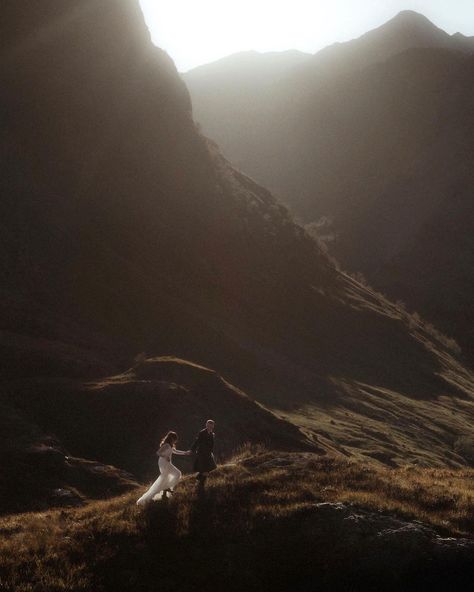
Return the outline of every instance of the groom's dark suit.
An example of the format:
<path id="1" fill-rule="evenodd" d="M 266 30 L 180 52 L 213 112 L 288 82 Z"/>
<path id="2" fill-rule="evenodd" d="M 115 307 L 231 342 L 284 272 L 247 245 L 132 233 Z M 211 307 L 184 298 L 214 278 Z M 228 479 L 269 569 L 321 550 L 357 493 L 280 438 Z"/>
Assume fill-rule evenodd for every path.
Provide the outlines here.
<path id="1" fill-rule="evenodd" d="M 214 433 L 210 432 L 206 429 L 202 429 L 199 433 L 191 449 L 196 455 L 194 466 L 194 471 L 201 473 L 207 473 L 215 469 L 216 465 L 213 454 L 214 442 Z"/>

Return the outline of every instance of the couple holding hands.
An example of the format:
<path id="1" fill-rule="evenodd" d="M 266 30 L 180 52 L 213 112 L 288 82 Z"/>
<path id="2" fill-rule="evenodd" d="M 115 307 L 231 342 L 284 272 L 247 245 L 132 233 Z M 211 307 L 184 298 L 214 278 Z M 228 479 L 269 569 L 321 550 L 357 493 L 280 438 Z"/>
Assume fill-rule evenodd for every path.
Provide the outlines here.
<path id="1" fill-rule="evenodd" d="M 210 419 L 206 422 L 205 428 L 200 431 L 195 441 L 190 450 L 186 451 L 181 451 L 176 449 L 176 444 L 178 440 L 178 436 L 176 432 L 170 431 L 162 440 L 158 451 L 160 475 L 147 491 L 136 501 L 137 505 L 142 506 L 152 501 L 156 501 L 160 493 L 165 497 L 167 492 L 172 493 L 174 489 L 181 477 L 182 473 L 172 462 L 172 455 L 175 454 L 183 456 L 196 455 L 194 466 L 194 471 L 198 473 L 196 478 L 199 482 L 200 486 L 204 486 L 208 473 L 215 469 L 216 465 L 213 454 L 214 442 L 214 432 L 215 422 Z"/>

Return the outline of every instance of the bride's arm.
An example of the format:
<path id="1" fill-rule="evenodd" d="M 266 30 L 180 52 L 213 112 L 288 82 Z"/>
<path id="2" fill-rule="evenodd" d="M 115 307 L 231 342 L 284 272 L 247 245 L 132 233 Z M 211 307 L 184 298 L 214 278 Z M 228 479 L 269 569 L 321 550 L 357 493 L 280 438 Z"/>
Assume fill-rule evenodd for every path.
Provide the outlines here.
<path id="1" fill-rule="evenodd" d="M 189 455 L 189 451 L 183 451 L 175 449 L 173 449 L 173 453 L 179 455 Z"/>

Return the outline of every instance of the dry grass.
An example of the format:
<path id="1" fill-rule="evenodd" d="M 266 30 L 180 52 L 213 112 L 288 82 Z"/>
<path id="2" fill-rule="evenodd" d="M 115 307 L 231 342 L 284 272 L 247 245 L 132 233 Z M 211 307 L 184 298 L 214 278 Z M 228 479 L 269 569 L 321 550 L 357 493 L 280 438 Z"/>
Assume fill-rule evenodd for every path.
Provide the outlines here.
<path id="1" fill-rule="evenodd" d="M 270 535 L 273 554 L 288 554 L 288 566 L 276 569 L 284 579 L 288 569 L 296 569 L 302 553 L 291 551 L 301 530 L 301 519 L 317 502 L 328 501 L 350 502 L 360 507 L 425 522 L 450 535 L 474 535 L 474 470 L 390 469 L 362 466 L 356 463 L 305 453 L 279 453 L 243 448 L 231 462 L 220 467 L 209 481 L 205 496 L 199 496 L 192 478 L 185 479 L 173 499 L 158 503 L 145 513 L 135 507 L 136 492 L 105 502 L 94 502 L 85 508 L 15 516 L 0 520 L 0 589 L 18 592 L 113 590 L 153 590 L 157 578 L 171 586 L 180 581 L 182 590 L 195 590 L 211 575 L 215 583 L 227 582 L 233 591 L 233 577 L 254 589 L 259 588 L 260 571 L 253 568 L 252 554 L 264 559 L 260 568 L 267 579 L 275 576 L 265 559 Z M 308 543 L 316 548 L 323 543 L 310 533 Z M 166 549 L 164 561 L 161 549 Z"/>
<path id="2" fill-rule="evenodd" d="M 394 513 L 405 518 L 423 521 L 453 536 L 474 536 L 474 469 L 430 469 L 411 466 L 393 469 L 371 465 L 365 465 L 358 462 L 332 457 L 321 457 L 310 454 L 280 455 L 281 468 L 275 460 L 275 453 L 262 450 L 260 454 L 246 457 L 248 449 L 244 448 L 238 457 L 243 466 L 236 465 L 230 473 L 220 474 L 218 483 L 227 487 L 234 482 L 240 487 L 245 483 L 244 490 L 250 482 L 252 488 L 264 483 L 264 500 L 273 500 L 279 511 L 287 505 L 288 500 L 299 505 L 320 501 L 353 503 L 371 510 Z M 261 473 L 246 472 L 246 467 L 261 466 L 275 465 L 274 469 L 267 468 Z M 272 512 L 276 509 L 270 505 L 267 509 Z"/>

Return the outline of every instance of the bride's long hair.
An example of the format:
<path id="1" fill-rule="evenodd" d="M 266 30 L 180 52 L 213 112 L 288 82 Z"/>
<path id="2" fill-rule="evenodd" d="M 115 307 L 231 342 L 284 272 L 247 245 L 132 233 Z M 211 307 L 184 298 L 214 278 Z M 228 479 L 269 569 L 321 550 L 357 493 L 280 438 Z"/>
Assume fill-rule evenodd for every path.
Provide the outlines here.
<path id="1" fill-rule="evenodd" d="M 160 446 L 162 446 L 165 444 L 169 444 L 174 448 L 178 439 L 178 437 L 177 433 L 173 431 L 169 431 L 166 435 L 161 441 Z"/>

